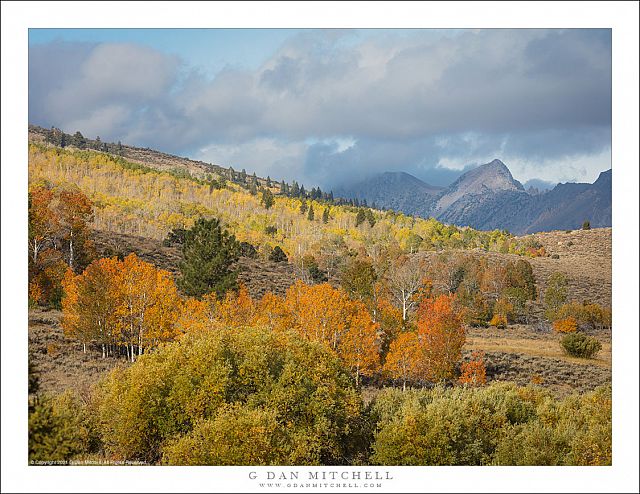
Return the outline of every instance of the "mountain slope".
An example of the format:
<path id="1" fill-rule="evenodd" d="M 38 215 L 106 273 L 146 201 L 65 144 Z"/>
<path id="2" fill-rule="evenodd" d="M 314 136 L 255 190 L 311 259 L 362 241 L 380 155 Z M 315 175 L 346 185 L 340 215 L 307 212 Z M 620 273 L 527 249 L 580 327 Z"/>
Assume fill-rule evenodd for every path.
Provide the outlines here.
<path id="1" fill-rule="evenodd" d="M 414 176 L 404 172 L 386 172 L 374 176 L 360 182 L 347 187 L 335 189 L 336 196 L 361 200 L 366 200 L 369 205 L 376 204 L 377 206 L 404 212 L 411 215 L 426 216 L 431 209 L 434 201 L 443 189 L 426 183 Z"/>
<path id="2" fill-rule="evenodd" d="M 518 181 L 514 180 L 508 168 L 499 160 L 496 159 L 491 162 L 480 166 L 463 174 L 440 195 L 433 209 L 432 214 L 436 216 L 444 212 L 460 199 L 466 196 L 477 196 L 480 198 L 489 196 L 494 193 L 507 192 L 525 192 L 523 186 Z"/>
<path id="3" fill-rule="evenodd" d="M 515 180 L 505 164 L 497 159 L 464 173 L 446 189 L 434 187 L 406 173 L 384 173 L 341 190 L 342 197 L 364 199 L 371 203 L 423 217 L 431 216 L 441 221 L 459 226 L 468 226 L 480 230 L 505 229 L 517 234 L 564 229 L 577 229 L 587 219 L 593 227 L 611 227 L 611 170 L 603 172 L 594 184 L 582 183 L 571 183 L 559 184 L 549 190 L 527 192 L 519 181 Z"/>

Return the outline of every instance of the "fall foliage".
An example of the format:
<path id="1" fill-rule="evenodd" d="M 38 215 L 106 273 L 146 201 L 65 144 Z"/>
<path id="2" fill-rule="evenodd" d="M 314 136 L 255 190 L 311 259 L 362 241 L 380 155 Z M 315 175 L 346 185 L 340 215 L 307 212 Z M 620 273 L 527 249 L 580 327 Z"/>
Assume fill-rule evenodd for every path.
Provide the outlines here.
<path id="1" fill-rule="evenodd" d="M 148 347 L 156 347 L 160 342 L 172 340 L 177 334 L 176 327 L 181 301 L 170 273 L 160 270 L 131 254 L 122 261 L 115 259 L 100 259 L 90 264 L 82 274 L 74 275 L 69 269 L 63 281 L 65 293 L 62 303 L 63 313 L 62 325 L 67 335 L 82 342 L 86 350 L 87 344 L 94 342 L 100 345 L 103 357 L 123 350 L 132 361 Z"/>

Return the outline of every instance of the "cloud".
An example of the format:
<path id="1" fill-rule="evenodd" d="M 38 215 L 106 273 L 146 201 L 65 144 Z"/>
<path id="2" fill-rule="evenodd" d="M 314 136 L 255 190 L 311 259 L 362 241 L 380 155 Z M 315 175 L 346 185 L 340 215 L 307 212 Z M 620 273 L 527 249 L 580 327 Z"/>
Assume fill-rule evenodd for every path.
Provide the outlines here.
<path id="1" fill-rule="evenodd" d="M 331 30 L 305 31 L 292 37 L 255 71 L 229 66 L 210 78 L 174 57 L 137 45 L 55 43 L 30 47 L 30 122 L 133 143 L 223 163 L 278 178 L 293 178 L 326 187 L 384 170 L 405 170 L 437 185 L 452 180 L 466 168 L 499 157 L 521 181 L 536 178 L 553 181 L 597 178 L 597 172 L 610 167 L 611 111 L 611 30 L 508 30 L 503 29 L 454 32 L 417 31 L 374 34 Z"/>

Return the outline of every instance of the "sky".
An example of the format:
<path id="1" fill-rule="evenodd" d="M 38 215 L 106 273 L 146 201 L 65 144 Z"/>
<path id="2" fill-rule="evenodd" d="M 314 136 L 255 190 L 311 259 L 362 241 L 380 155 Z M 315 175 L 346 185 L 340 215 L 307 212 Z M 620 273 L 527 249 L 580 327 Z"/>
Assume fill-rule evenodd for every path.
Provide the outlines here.
<path id="1" fill-rule="evenodd" d="M 593 182 L 601 171 L 611 168 L 611 35 L 610 29 L 358 30 L 247 29 L 29 29 L 29 122 L 46 127 L 56 126 L 71 134 L 78 130 L 86 136 L 160 150 L 278 179 L 295 180 L 309 186 L 336 187 L 384 171 L 406 171 L 434 185 L 447 185 L 466 170 L 498 158 L 508 166 L 515 178 L 524 183 Z"/>

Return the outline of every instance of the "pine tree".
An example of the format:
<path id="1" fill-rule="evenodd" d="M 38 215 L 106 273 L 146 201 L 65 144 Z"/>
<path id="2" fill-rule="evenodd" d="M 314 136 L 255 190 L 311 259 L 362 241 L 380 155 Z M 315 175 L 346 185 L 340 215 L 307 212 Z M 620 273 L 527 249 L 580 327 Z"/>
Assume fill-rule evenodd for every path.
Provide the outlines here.
<path id="1" fill-rule="evenodd" d="M 326 207 L 323 212 L 322 219 L 323 223 L 326 224 L 328 223 L 329 219 L 329 207 Z"/>
<path id="2" fill-rule="evenodd" d="M 291 188 L 291 197 L 299 197 L 300 195 L 300 189 L 298 183 L 295 181 L 294 181 Z"/>
<path id="3" fill-rule="evenodd" d="M 307 204 L 305 200 L 302 200 L 300 206 L 300 213 L 304 215 L 307 212 L 308 208 Z"/>
<path id="4" fill-rule="evenodd" d="M 257 195 L 257 189 L 256 182 L 252 180 L 249 187 L 249 191 L 253 196 Z"/>
<path id="5" fill-rule="evenodd" d="M 313 204 L 311 204 L 308 211 L 307 219 L 310 221 L 314 221 L 314 213 Z"/>
<path id="6" fill-rule="evenodd" d="M 270 209 L 273 205 L 275 201 L 273 195 L 273 194 L 270 189 L 266 188 L 262 190 L 262 197 L 261 202 L 264 206 L 266 209 Z"/>
<path id="7" fill-rule="evenodd" d="M 287 194 L 287 189 L 286 184 L 283 179 L 280 184 L 280 194 L 284 196 L 285 195 Z"/>
<path id="8" fill-rule="evenodd" d="M 359 209 L 357 214 L 356 217 L 356 227 L 357 227 L 365 221 L 366 217 L 366 215 L 363 209 Z"/>
<path id="9" fill-rule="evenodd" d="M 178 283 L 180 288 L 188 295 L 198 297 L 214 291 L 221 298 L 228 290 L 237 288 L 237 272 L 232 269 L 232 264 L 237 261 L 239 253 L 239 245 L 234 236 L 222 228 L 218 219 L 207 220 L 200 217 L 196 222 L 193 228 L 186 233 L 183 249 L 183 261 L 180 265 L 182 276 Z"/>
<path id="10" fill-rule="evenodd" d="M 266 187 L 270 188 L 271 186 L 272 188 L 272 183 L 270 177 L 271 176 L 267 176 L 266 183 Z"/>
<path id="11" fill-rule="evenodd" d="M 367 221 L 368 221 L 371 227 L 373 227 L 374 226 L 376 222 L 375 218 L 371 209 L 367 209 L 365 213 Z"/>

